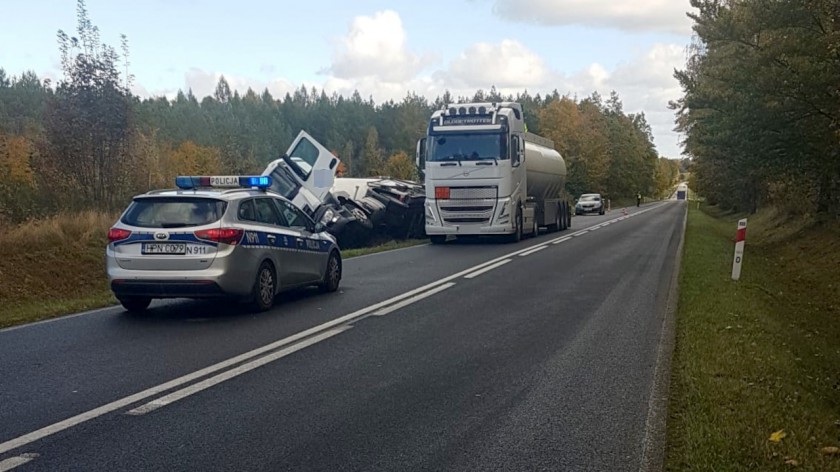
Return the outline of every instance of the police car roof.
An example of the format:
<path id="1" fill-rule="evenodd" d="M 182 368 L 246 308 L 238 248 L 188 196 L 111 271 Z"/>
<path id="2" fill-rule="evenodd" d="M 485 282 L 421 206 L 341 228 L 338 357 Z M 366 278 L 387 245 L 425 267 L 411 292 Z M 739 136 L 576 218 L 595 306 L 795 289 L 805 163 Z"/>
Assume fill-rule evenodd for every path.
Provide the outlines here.
<path id="1" fill-rule="evenodd" d="M 243 198 L 253 196 L 261 196 L 268 195 L 275 197 L 284 198 L 274 192 L 253 188 L 197 188 L 195 189 L 167 189 L 155 190 L 133 197 L 136 198 L 174 197 L 193 197 L 234 200 L 232 199 Z"/>

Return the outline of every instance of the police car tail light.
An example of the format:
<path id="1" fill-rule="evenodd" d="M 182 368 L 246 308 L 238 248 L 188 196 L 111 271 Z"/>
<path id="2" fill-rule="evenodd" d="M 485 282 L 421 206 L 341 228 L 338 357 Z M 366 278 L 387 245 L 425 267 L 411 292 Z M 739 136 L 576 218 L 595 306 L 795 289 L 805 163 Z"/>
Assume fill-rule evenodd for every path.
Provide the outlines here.
<path id="1" fill-rule="evenodd" d="M 108 239 L 111 243 L 123 240 L 129 238 L 131 234 L 131 231 L 119 228 L 111 228 L 108 233 Z"/>
<path id="2" fill-rule="evenodd" d="M 213 229 L 199 230 L 194 233 L 197 239 L 232 245 L 236 245 L 241 241 L 244 234 L 244 230 L 235 228 L 211 228 Z"/>
<path id="3" fill-rule="evenodd" d="M 271 187 L 271 178 L 268 176 L 178 176 L 176 179 L 176 187 L 183 189 L 193 189 L 205 187 L 226 188 L 250 188 L 255 187 L 261 189 L 265 189 Z"/>

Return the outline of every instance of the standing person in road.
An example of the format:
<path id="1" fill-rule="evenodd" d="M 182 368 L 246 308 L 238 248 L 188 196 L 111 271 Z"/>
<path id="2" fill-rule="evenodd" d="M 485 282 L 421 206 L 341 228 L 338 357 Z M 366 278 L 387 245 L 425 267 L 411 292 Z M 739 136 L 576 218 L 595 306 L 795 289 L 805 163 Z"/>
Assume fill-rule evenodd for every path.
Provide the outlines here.
<path id="1" fill-rule="evenodd" d="M 636 199 L 637 201 L 637 207 L 639 207 L 641 202 L 641 200 L 642 198 L 640 193 L 637 193 Z"/>

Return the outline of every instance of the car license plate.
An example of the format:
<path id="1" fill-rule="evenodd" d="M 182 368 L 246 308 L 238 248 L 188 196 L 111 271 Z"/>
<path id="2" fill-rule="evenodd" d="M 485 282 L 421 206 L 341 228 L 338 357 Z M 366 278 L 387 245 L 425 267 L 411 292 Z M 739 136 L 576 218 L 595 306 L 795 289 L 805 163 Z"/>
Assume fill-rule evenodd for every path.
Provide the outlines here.
<path id="1" fill-rule="evenodd" d="M 180 255 L 184 255 L 186 252 L 186 243 L 144 243 L 142 246 L 142 254 L 157 254 Z"/>

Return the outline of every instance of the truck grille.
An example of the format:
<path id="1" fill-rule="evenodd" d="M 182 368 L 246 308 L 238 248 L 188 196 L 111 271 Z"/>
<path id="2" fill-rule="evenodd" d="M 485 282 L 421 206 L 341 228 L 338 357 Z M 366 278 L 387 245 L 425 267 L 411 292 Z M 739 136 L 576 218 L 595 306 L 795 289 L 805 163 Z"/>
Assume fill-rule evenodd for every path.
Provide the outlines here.
<path id="1" fill-rule="evenodd" d="M 496 186 L 486 186 L 484 187 L 450 187 L 450 199 L 454 200 L 465 199 L 497 199 L 498 189 Z"/>
<path id="2" fill-rule="evenodd" d="M 441 217 L 445 223 L 462 223 L 485 224 L 490 223 L 494 213 L 498 190 L 495 186 L 489 187 L 450 187 L 450 199 L 437 201 Z"/>

